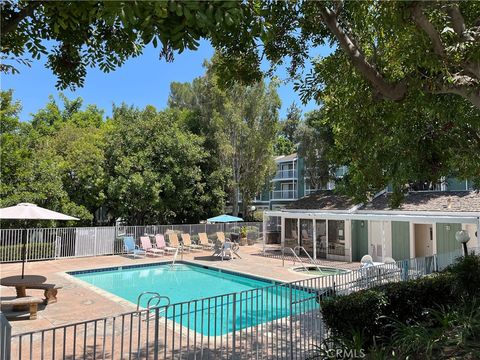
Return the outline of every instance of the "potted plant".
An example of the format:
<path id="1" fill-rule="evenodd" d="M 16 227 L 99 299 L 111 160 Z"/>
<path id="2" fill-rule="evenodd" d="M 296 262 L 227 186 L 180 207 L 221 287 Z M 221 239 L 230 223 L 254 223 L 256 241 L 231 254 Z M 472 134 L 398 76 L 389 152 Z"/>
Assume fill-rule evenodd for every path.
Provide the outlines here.
<path id="1" fill-rule="evenodd" d="M 240 245 L 243 246 L 247 244 L 247 228 L 248 227 L 244 226 L 240 229 Z"/>

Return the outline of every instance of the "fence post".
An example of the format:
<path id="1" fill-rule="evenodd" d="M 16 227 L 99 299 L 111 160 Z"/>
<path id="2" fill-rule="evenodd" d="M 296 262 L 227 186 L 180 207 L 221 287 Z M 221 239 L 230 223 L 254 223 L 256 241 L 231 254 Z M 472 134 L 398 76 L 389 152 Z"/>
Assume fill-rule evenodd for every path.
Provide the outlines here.
<path id="1" fill-rule="evenodd" d="M 158 355 L 159 349 L 158 345 L 159 329 L 159 307 L 156 307 L 155 310 L 155 320 L 154 324 L 155 328 L 154 333 L 154 342 L 153 346 L 154 352 L 154 360 L 158 360 Z M 149 316 L 148 312 L 147 315 L 148 316 Z"/>
<path id="2" fill-rule="evenodd" d="M 97 256 L 97 245 L 96 247 L 97 243 L 97 227 L 93 228 L 95 229 L 94 234 L 94 256 Z"/>
<path id="3" fill-rule="evenodd" d="M 11 326 L 10 324 L 2 312 L 0 312 L 0 360 L 10 360 L 11 356 Z"/>
<path id="4" fill-rule="evenodd" d="M 289 315 L 290 335 L 290 358 L 294 359 L 293 358 L 293 351 L 294 347 L 293 342 L 293 301 L 292 286 L 293 285 L 289 284 L 289 300 L 290 298 L 289 304 L 290 302 L 289 311 Z"/>
<path id="5" fill-rule="evenodd" d="M 233 297 L 232 314 L 232 359 L 235 359 L 236 345 L 236 297 L 237 293 L 233 293 Z M 227 300 L 228 302 L 228 298 L 227 296 Z"/>

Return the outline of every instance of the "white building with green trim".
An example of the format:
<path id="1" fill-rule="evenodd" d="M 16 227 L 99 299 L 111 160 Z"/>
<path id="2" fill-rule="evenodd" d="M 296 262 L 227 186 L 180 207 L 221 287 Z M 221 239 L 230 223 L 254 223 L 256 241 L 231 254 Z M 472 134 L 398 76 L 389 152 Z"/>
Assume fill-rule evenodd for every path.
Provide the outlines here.
<path id="1" fill-rule="evenodd" d="M 302 246 L 314 259 L 327 259 L 349 261 L 359 261 L 363 255 L 370 254 L 375 261 L 383 261 L 387 256 L 399 260 L 436 254 L 450 254 L 462 248 L 455 238 L 455 233 L 462 229 L 467 230 L 470 236 L 470 240 L 467 245 L 471 248 L 480 248 L 479 232 L 480 224 L 480 193 L 476 191 L 422 191 L 409 193 L 400 207 L 394 210 L 389 207 L 390 193 L 385 192 L 366 204 L 356 204 L 346 197 L 328 191 L 320 191 L 293 202 L 284 209 L 264 212 L 264 233 L 265 249 Z"/>

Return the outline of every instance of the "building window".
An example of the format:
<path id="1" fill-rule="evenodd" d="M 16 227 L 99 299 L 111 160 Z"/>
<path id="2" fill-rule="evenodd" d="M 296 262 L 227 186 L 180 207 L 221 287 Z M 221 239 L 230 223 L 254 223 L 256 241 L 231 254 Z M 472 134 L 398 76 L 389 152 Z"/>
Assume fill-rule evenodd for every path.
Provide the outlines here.
<path id="1" fill-rule="evenodd" d="M 316 246 L 317 258 L 326 258 L 327 248 L 327 241 L 326 224 L 326 220 L 316 220 Z"/>
<path id="2" fill-rule="evenodd" d="M 303 246 L 306 251 L 307 251 L 309 255 L 313 257 L 313 220 L 307 219 L 301 219 L 300 222 L 300 245 Z"/>
<path id="3" fill-rule="evenodd" d="M 344 256 L 345 254 L 345 220 L 328 220 L 328 254 Z"/>
<path id="4" fill-rule="evenodd" d="M 287 247 L 293 248 L 298 245 L 298 220 L 296 219 L 290 219 L 286 218 L 285 221 L 285 242 L 284 246 Z"/>

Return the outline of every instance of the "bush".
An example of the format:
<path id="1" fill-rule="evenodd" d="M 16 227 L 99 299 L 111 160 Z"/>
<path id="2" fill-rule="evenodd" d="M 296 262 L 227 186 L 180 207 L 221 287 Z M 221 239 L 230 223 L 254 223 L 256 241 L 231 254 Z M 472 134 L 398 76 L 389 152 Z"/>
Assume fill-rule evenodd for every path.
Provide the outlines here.
<path id="1" fill-rule="evenodd" d="M 444 270 L 445 273 L 450 274 L 454 277 L 454 289 L 457 294 L 465 294 L 468 296 L 475 296 L 480 297 L 480 256 L 476 255 L 469 255 L 465 257 L 459 258 L 456 263 Z"/>
<path id="2" fill-rule="evenodd" d="M 55 244 L 52 242 L 43 243 L 45 242 L 37 243 L 31 243 L 26 245 L 27 258 L 32 260 L 36 259 L 55 258 Z M 14 245 L 0 246 L 0 261 L 22 261 L 22 251 L 23 245 L 21 244 Z"/>
<path id="3" fill-rule="evenodd" d="M 405 282 L 395 283 L 389 283 L 378 288 L 384 292 L 387 300 L 387 304 L 383 315 L 392 319 L 403 322 L 408 323 L 422 319 L 426 316 L 425 309 L 448 305 L 455 301 L 453 294 L 453 278 L 448 274 L 439 274 Z"/>
<path id="4" fill-rule="evenodd" d="M 380 333 L 382 319 L 381 318 L 385 311 L 387 304 L 385 295 L 381 290 L 364 290 L 344 296 L 339 296 L 322 300 L 321 304 L 323 319 L 334 335 L 339 336 L 351 337 L 355 334 L 362 334 L 364 339 L 370 339 L 374 336 Z"/>
<path id="5" fill-rule="evenodd" d="M 397 283 L 391 283 L 377 287 L 373 289 L 359 291 L 348 295 L 329 299 L 321 303 L 324 320 L 334 335 L 351 338 L 354 334 L 362 334 L 367 344 L 371 344 L 373 339 L 378 339 L 385 336 L 389 336 L 391 330 L 387 325 L 393 322 L 411 323 L 428 318 L 429 313 L 426 309 L 448 306 L 458 300 L 452 295 L 454 278 L 449 274 L 438 274 L 438 275 Z"/>

